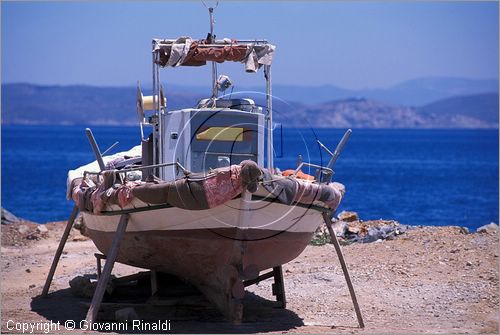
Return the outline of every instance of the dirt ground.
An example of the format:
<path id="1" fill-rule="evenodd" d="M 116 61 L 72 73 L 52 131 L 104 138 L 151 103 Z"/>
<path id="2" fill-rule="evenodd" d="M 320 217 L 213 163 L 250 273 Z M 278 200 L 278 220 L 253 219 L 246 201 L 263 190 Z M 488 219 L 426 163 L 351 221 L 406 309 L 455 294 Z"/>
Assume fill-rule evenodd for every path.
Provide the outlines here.
<path id="1" fill-rule="evenodd" d="M 244 302 L 244 319 L 241 325 L 227 324 L 216 310 L 205 303 L 200 305 L 136 309 L 140 318 L 170 320 L 170 333 L 252 333 L 257 332 L 294 333 L 499 333 L 499 286 L 498 233 L 489 232 L 468 234 L 457 227 L 421 227 L 409 231 L 394 240 L 352 245 L 342 247 L 356 291 L 366 327 L 359 329 L 345 280 L 334 249 L 332 245 L 310 246 L 296 259 L 283 266 L 287 303 L 286 309 L 277 308 L 271 289 L 271 279 L 249 287 Z M 97 251 L 92 242 L 83 237 L 76 230 L 72 232 L 54 279 L 49 296 L 45 299 L 39 297 L 53 256 L 64 227 L 63 223 L 47 224 L 49 231 L 36 232 L 36 225 L 26 224 L 29 231 L 18 232 L 19 224 L 2 227 L 1 333 L 20 333 L 22 325 L 45 327 L 49 322 L 60 323 L 59 331 L 54 325 L 50 332 L 71 332 L 63 324 L 69 320 L 74 320 L 77 326 L 84 319 L 90 300 L 72 296 L 68 282 L 78 275 L 96 275 L 95 255 Z M 117 277 L 137 272 L 138 269 L 116 264 L 113 274 Z M 78 333 L 94 333 L 98 331 L 77 329 Z M 155 332 L 129 329 L 123 332 Z M 43 333 L 45 328 L 40 328 L 34 333 Z"/>

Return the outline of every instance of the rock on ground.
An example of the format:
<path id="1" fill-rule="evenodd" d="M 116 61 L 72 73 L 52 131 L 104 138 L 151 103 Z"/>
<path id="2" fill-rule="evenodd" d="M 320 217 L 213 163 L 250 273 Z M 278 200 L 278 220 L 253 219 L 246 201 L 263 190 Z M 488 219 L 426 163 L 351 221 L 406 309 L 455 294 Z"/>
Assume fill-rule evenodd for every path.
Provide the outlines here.
<path id="1" fill-rule="evenodd" d="M 23 221 L 10 212 L 2 207 L 1 210 L 1 224 L 6 225 L 7 225 L 20 222 L 21 221 Z"/>
<path id="2" fill-rule="evenodd" d="M 495 233 L 498 232 L 499 228 L 499 227 L 496 223 L 492 222 L 491 223 L 480 227 L 477 230 L 478 233 L 489 232 Z"/>
<path id="3" fill-rule="evenodd" d="M 414 228 L 412 226 L 404 225 L 394 220 L 361 220 L 356 212 L 350 212 L 344 211 L 339 214 L 337 218 L 333 218 L 332 228 L 340 243 L 345 245 L 357 242 L 362 243 L 368 243 L 383 240 L 388 240 L 393 239 L 409 230 Z M 310 245 L 322 245 L 331 242 L 330 237 L 325 224 L 321 224 L 317 229 L 311 241 Z"/>
<path id="4" fill-rule="evenodd" d="M 343 211 L 338 214 L 338 220 L 346 222 L 357 221 L 359 220 L 359 217 L 357 213 L 356 212 L 348 211 Z"/>

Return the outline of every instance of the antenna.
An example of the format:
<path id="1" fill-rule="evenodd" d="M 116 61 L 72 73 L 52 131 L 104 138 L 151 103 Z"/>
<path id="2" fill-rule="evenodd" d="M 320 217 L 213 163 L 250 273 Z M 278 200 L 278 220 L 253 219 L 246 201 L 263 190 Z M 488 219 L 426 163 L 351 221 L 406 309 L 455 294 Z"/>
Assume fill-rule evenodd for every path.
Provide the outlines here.
<path id="1" fill-rule="evenodd" d="M 214 27 L 215 22 L 214 15 L 214 11 L 217 7 L 219 3 L 219 1 L 217 0 L 215 6 L 213 7 L 208 7 L 204 0 L 201 0 L 203 4 L 208 10 L 209 14 L 210 26 L 210 32 L 207 38 L 207 43 L 211 44 L 215 42 Z M 217 79 L 217 66 L 216 62 L 212 61 L 212 97 L 211 97 L 214 101 L 214 105 L 215 103 L 215 98 L 216 98 L 218 94 Z"/>

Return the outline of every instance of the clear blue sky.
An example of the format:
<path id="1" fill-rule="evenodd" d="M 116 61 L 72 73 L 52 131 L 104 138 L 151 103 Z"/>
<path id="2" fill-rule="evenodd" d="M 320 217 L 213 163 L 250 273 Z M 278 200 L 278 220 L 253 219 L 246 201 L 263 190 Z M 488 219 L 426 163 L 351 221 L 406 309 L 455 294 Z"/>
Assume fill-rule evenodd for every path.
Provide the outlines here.
<path id="1" fill-rule="evenodd" d="M 310 85 L 332 84 L 348 88 L 371 88 L 386 87 L 408 79 L 432 76 L 446 76 L 476 78 L 498 78 L 499 47 L 498 40 L 498 2 L 239 2 L 231 2 L 222 0 L 216 10 L 216 33 L 218 37 L 253 38 L 266 38 L 277 45 L 273 70 L 274 83 Z M 41 84 L 77 84 L 133 86 L 137 80 L 147 83 L 151 82 L 151 37 L 171 38 L 186 35 L 196 38 L 204 38 L 209 29 L 207 11 L 200 1 L 180 2 L 77 2 L 1 2 L 2 82 L 27 82 Z M 199 76 L 209 72 L 205 69 L 169 69 L 162 73 L 163 79 L 181 84 L 196 85 L 205 84 L 207 78 Z M 225 68 L 240 85 L 252 85 L 261 80 L 261 74 L 249 75 L 244 73 L 242 64 L 234 64 Z"/>

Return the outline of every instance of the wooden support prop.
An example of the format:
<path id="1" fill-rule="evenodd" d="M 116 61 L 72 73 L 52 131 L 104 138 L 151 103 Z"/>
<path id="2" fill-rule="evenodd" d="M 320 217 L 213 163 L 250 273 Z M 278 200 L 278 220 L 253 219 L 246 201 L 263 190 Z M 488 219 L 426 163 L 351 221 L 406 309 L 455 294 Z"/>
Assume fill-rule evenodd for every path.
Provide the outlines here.
<path id="1" fill-rule="evenodd" d="M 257 284 L 264 280 L 265 280 L 274 276 L 274 271 L 271 271 L 261 275 L 254 279 L 244 281 L 244 283 L 243 283 L 245 287 L 252 285 Z"/>
<path id="2" fill-rule="evenodd" d="M 106 257 L 106 256 L 102 254 L 98 253 L 95 253 L 94 255 L 96 259 L 97 271 L 97 279 L 98 281 L 100 277 L 102 272 L 102 262 L 103 258 L 105 261 Z"/>
<path id="3" fill-rule="evenodd" d="M 59 243 L 58 247 L 53 259 L 52 264 L 45 283 L 42 293 L 42 297 L 46 297 L 48 293 L 53 277 L 65 245 L 67 241 L 70 232 L 79 210 L 78 206 L 75 205 L 69 218 L 64 232 Z"/>
<path id="4" fill-rule="evenodd" d="M 364 328 L 364 324 L 360 309 L 357 300 L 350 276 L 348 270 L 347 266 L 345 261 L 336 235 L 332 227 L 330 215 L 329 213 L 323 213 L 323 217 L 330 235 L 331 239 L 337 253 L 348 287 L 353 303 L 359 325 L 360 328 Z"/>
<path id="5" fill-rule="evenodd" d="M 283 278 L 282 265 L 273 268 L 274 281 L 273 288 L 273 294 L 277 296 L 276 297 L 277 301 L 281 303 L 281 308 L 286 308 L 286 300 L 284 282 Z"/>
<path id="6" fill-rule="evenodd" d="M 151 291 L 151 293 L 152 297 L 153 296 L 157 293 L 158 289 L 157 273 L 156 270 L 152 269 L 150 272 Z"/>
<path id="7" fill-rule="evenodd" d="M 128 222 L 129 216 L 130 215 L 126 214 L 121 215 L 119 223 L 113 239 L 112 244 L 107 256 L 103 271 L 98 281 L 97 287 L 92 299 L 91 304 L 86 317 L 86 322 L 91 323 L 97 319 L 97 315 L 113 268 L 115 262 L 118 255 L 120 244 L 126 229 Z"/>

